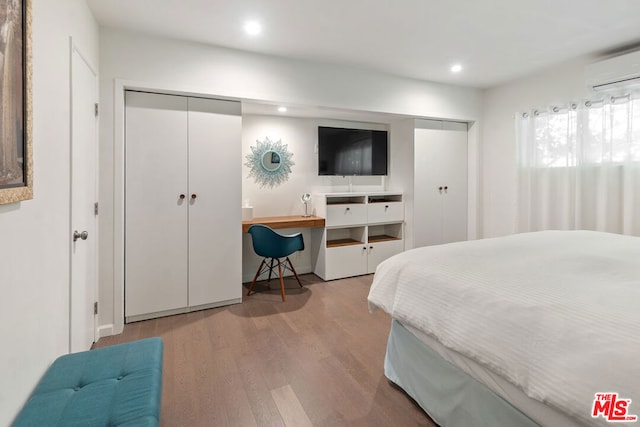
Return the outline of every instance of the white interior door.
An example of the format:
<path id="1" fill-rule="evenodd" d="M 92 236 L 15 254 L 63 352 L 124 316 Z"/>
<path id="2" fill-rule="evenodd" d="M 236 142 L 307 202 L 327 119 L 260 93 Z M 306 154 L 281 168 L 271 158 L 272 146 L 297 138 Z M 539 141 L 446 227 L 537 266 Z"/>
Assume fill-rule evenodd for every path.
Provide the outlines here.
<path id="1" fill-rule="evenodd" d="M 97 277 L 96 268 L 97 244 L 97 231 L 94 205 L 96 201 L 97 147 L 97 119 L 95 107 L 97 100 L 97 76 L 90 65 L 72 43 L 71 98 L 71 213 L 70 225 L 71 257 L 70 306 L 70 352 L 88 350 L 95 340 L 96 329 L 95 325 L 94 304 L 96 300 Z"/>
<path id="2" fill-rule="evenodd" d="M 137 316 L 187 307 L 188 254 L 187 219 L 190 196 L 188 192 L 187 161 L 187 120 L 188 98 L 184 97 L 127 91 L 125 98 L 125 319 L 135 321 Z"/>
<path id="3" fill-rule="evenodd" d="M 189 306 L 194 307 L 241 298 L 242 247 L 241 234 L 241 162 L 237 160 L 241 157 L 241 110 L 238 102 L 196 98 L 189 98 L 189 286 Z"/>

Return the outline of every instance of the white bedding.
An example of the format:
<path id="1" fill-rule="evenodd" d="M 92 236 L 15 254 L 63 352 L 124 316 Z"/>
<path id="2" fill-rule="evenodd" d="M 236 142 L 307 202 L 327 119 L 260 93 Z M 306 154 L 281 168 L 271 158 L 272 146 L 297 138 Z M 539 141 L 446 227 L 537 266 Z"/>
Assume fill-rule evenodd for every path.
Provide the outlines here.
<path id="1" fill-rule="evenodd" d="M 377 269 L 369 295 L 370 309 L 382 308 L 394 318 L 433 337 L 442 344 L 478 362 L 520 388 L 530 397 L 554 407 L 586 425 L 609 425 L 602 417 L 595 419 L 591 417 L 594 394 L 600 392 L 617 392 L 621 398 L 632 399 L 628 414 L 640 415 L 640 238 L 587 231 L 547 231 L 415 249 L 395 256 L 382 263 Z"/>

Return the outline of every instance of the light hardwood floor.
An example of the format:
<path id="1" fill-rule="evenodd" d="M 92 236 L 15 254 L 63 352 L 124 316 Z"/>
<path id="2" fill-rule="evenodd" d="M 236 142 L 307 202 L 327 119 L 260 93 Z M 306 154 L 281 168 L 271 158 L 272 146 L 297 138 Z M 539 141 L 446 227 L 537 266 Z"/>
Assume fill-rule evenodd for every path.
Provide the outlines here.
<path id="1" fill-rule="evenodd" d="M 374 314 L 368 313 L 367 298 L 372 275 L 327 282 L 322 282 L 315 274 L 301 275 L 304 286 L 302 290 L 292 278 L 286 279 L 287 301 L 282 303 L 277 279 L 271 282 L 272 291 L 267 289 L 261 281 L 256 286 L 257 293 L 245 298 L 242 304 L 134 323 L 126 325 L 123 334 L 100 339 L 95 348 L 153 336 L 162 336 L 165 345 L 163 379 L 162 426 L 336 426 L 348 425 L 371 426 L 435 426 L 428 416 L 402 391 L 389 382 L 383 375 L 383 363 L 390 322 L 389 316 L 379 311 Z"/>

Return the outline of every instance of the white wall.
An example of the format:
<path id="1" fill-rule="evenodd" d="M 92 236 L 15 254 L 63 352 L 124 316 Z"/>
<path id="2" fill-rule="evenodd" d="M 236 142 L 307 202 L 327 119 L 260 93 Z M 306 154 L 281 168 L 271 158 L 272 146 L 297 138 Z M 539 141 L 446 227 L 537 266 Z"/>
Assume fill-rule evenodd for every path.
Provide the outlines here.
<path id="1" fill-rule="evenodd" d="M 70 35 L 96 66 L 98 62 L 98 27 L 83 0 L 34 0 L 32 4 L 33 30 L 33 140 L 34 166 L 34 200 L 0 206 L 0 283 L 2 287 L 0 302 L 0 376 L 2 384 L 0 388 L 0 425 L 8 425 L 22 406 L 44 372 L 57 356 L 69 352 L 69 262 L 70 228 L 69 224 L 70 162 Z"/>
<path id="2" fill-rule="evenodd" d="M 149 37 L 102 28 L 100 36 L 101 111 L 100 150 L 100 319 L 105 334 L 119 331 L 121 321 L 118 308 L 121 303 L 121 254 L 119 233 L 122 216 L 120 175 L 122 139 L 122 102 L 119 92 L 124 87 L 164 90 L 193 94 L 213 95 L 227 98 L 278 102 L 294 105 L 305 105 L 460 120 L 475 120 L 480 116 L 481 91 L 396 77 L 357 69 L 265 56 L 199 44 Z M 289 209 L 294 210 L 295 200 L 289 203 Z"/>
<path id="3" fill-rule="evenodd" d="M 592 97 L 592 92 L 584 85 L 584 66 L 594 60 L 590 58 L 583 58 L 566 63 L 530 77 L 487 90 L 484 97 L 483 110 L 481 169 L 483 237 L 494 237 L 513 233 L 516 229 L 515 224 L 517 201 L 517 186 L 515 112 L 529 111 L 534 108 L 545 108 L 550 105 L 563 104 Z"/>

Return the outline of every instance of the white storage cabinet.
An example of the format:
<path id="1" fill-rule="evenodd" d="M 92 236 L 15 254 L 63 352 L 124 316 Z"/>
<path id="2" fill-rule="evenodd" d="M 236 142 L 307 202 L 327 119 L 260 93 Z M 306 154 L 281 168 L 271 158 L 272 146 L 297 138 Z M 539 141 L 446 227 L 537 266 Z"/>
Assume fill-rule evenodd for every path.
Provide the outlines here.
<path id="1" fill-rule="evenodd" d="M 322 236 L 315 243 L 314 253 L 318 254 L 314 268 L 314 273 L 324 280 L 328 280 L 373 273 L 380 262 L 404 250 L 403 226 L 404 222 L 404 206 L 401 193 L 377 192 L 379 193 L 326 193 L 314 195 L 314 205 L 317 215 L 325 217 L 326 223 Z"/>

